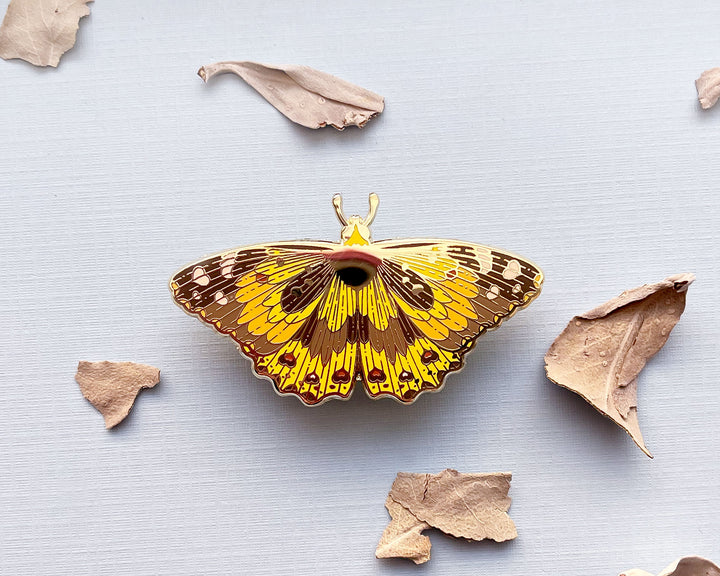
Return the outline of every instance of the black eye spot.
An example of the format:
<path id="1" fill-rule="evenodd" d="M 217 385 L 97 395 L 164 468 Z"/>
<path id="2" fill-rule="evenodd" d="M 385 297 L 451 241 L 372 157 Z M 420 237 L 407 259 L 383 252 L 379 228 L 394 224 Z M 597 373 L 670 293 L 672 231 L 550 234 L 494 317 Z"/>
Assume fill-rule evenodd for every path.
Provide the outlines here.
<path id="1" fill-rule="evenodd" d="M 367 271 L 359 267 L 353 267 L 351 266 L 338 270 L 337 274 L 341 281 L 347 285 L 353 287 L 357 287 L 363 285 L 369 278 Z"/>

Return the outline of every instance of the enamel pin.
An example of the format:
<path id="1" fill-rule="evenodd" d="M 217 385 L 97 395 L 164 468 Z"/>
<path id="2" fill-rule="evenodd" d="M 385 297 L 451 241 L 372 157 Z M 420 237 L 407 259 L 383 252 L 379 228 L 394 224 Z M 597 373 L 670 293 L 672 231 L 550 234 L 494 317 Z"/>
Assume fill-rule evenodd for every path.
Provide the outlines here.
<path id="1" fill-rule="evenodd" d="M 449 240 L 413 239 L 372 242 L 369 227 L 376 215 L 379 199 L 371 193 L 368 217 L 344 216 L 339 194 L 332 201 L 342 226 L 340 243 L 317 241 L 277 242 L 227 250 L 186 266 L 173 276 L 169 285 L 176 304 L 236 342 L 240 351 L 252 361 L 256 375 L 272 380 L 278 393 L 296 395 L 305 405 L 317 405 L 331 398 L 348 399 L 355 383 L 362 383 L 371 398 L 389 396 L 403 403 L 412 403 L 422 392 L 440 390 L 447 374 L 459 370 L 479 335 L 495 327 L 521 307 L 528 305 L 540 292 L 544 274 L 532 263 L 509 252 L 481 245 Z"/>

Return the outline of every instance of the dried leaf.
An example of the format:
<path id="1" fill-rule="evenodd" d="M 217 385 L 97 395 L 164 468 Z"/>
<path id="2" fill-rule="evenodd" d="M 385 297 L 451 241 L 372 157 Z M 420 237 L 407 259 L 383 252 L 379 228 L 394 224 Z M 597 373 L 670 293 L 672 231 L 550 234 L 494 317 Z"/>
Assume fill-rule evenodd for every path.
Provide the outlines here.
<path id="1" fill-rule="evenodd" d="M 269 102 L 289 119 L 301 125 L 314 129 L 330 125 L 340 130 L 351 125 L 364 126 L 368 120 L 381 113 L 384 108 L 384 98 L 370 91 L 326 73 L 304 66 L 276 66 L 251 62 L 234 62 L 230 61 L 217 63 L 201 67 L 197 74 L 206 82 L 215 75 L 231 72 L 239 76 L 256 90 Z"/>
<path id="2" fill-rule="evenodd" d="M 637 419 L 637 376 L 650 358 L 662 348 L 685 308 L 686 291 L 695 278 L 693 274 L 679 274 L 655 284 L 642 286 L 628 291 L 583 315 L 574 317 L 554 342 L 545 356 L 547 377 L 555 383 L 579 394 L 599 411 L 622 427 L 648 456 L 652 457 L 644 443 Z"/>
<path id="3" fill-rule="evenodd" d="M 94 0 L 11 0 L 0 30 L 0 57 L 7 60 L 17 58 L 25 60 L 36 66 L 57 66 L 61 56 L 75 44 L 80 19 L 90 14 L 90 8 L 86 5 Z"/>
<path id="4" fill-rule="evenodd" d="M 386 499 L 385 505 L 392 519 L 386 528 L 376 550 L 376 558 L 389 558 L 400 557 L 410 559 L 416 564 L 427 562 L 430 558 L 431 543 L 429 538 L 421 534 L 425 529 L 432 528 L 429 524 L 420 520 L 410 512 L 402 505 L 394 501 L 390 495 Z"/>
<path id="5" fill-rule="evenodd" d="M 656 576 L 720 576 L 720 568 L 708 560 L 697 556 L 688 556 L 680 559 L 672 563 L 660 573 Z M 624 572 L 619 576 L 652 576 L 652 574 L 643 570 L 633 569 Z"/>
<path id="6" fill-rule="evenodd" d="M 508 515 L 511 499 L 507 496 L 512 475 L 508 473 L 478 474 L 474 473 L 462 473 L 448 469 L 438 474 L 424 474 L 398 473 L 385 504 L 392 518 L 382 536 L 376 552 L 377 558 L 400 557 L 410 558 L 417 564 L 428 561 L 430 554 L 430 540 L 420 533 L 427 528 L 437 528 L 451 536 L 479 541 L 487 538 L 500 542 L 518 537 L 515 525 Z"/>
<path id="7" fill-rule="evenodd" d="M 720 68 L 713 68 L 703 72 L 699 78 L 695 82 L 699 101 L 703 109 L 708 109 L 715 105 L 720 97 Z"/>
<path id="8" fill-rule="evenodd" d="M 123 420 L 129 413 L 140 390 L 154 387 L 159 381 L 159 369 L 151 366 L 129 362 L 111 362 L 107 361 L 95 362 L 80 361 L 75 379 L 78 383 L 85 398 L 89 400 L 93 406 L 101 412 L 104 418 L 107 429 L 112 428 Z"/>

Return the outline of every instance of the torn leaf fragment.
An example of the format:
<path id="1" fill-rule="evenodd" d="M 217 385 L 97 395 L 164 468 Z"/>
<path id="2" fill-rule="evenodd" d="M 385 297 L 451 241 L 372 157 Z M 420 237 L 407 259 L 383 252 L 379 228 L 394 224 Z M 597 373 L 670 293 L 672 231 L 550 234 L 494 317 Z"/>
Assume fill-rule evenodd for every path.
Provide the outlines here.
<path id="1" fill-rule="evenodd" d="M 680 559 L 672 563 L 656 576 L 720 576 L 720 568 L 709 560 L 696 556 L 689 556 Z M 618 576 L 654 576 L 646 571 L 638 569 L 632 569 L 624 572 Z"/>
<path id="2" fill-rule="evenodd" d="M 137 396 L 142 389 L 154 387 L 159 381 L 159 369 L 152 366 L 130 362 L 111 362 L 107 361 L 95 362 L 80 361 L 78 367 L 76 379 L 84 396 L 103 415 L 106 428 L 110 429 L 120 423 L 128 414 Z"/>
<path id="3" fill-rule="evenodd" d="M 510 473 L 494 473 L 488 474 L 460 473 L 449 468 L 438 474 L 424 474 L 398 473 L 386 501 L 386 506 L 392 518 L 385 530 L 376 551 L 376 558 L 404 557 L 410 559 L 418 565 L 430 559 L 430 539 L 420 533 L 425 529 L 436 528 L 454 537 L 477 541 L 491 539 L 500 542 L 516 538 L 517 532 L 514 524 L 507 513 L 511 503 L 508 493 L 512 476 Z"/>
<path id="4" fill-rule="evenodd" d="M 36 66 L 57 66 L 62 55 L 74 46 L 80 19 L 90 14 L 90 8 L 86 5 L 94 0 L 11 0 L 0 29 L 0 57 L 7 60 L 17 58 L 22 59 Z"/>
<path id="5" fill-rule="evenodd" d="M 708 109 L 715 105 L 720 97 L 720 67 L 704 71 L 701 75 L 695 82 L 700 104 L 703 109 Z"/>
<path id="6" fill-rule="evenodd" d="M 422 531 L 432 527 L 429 524 L 420 520 L 402 505 L 397 502 L 389 495 L 386 500 L 385 505 L 392 519 L 383 533 L 376 550 L 376 558 L 387 558 L 400 557 L 410 559 L 416 564 L 426 563 L 430 558 L 431 541 L 427 536 L 422 535 Z"/>
<path id="7" fill-rule="evenodd" d="M 197 74 L 206 82 L 214 76 L 225 73 L 234 73 L 240 77 L 257 91 L 277 109 L 292 121 L 309 128 L 316 129 L 330 125 L 340 130 L 352 125 L 361 127 L 384 110 L 384 97 L 363 88 L 331 75 L 306 66 L 277 66 L 245 61 L 226 61 L 201 67 Z"/>
<path id="8" fill-rule="evenodd" d="M 645 444 L 639 427 L 637 415 L 637 376 L 650 358 L 662 348 L 684 310 L 687 290 L 695 278 L 693 274 L 678 274 L 655 284 L 646 285 L 624 292 L 619 296 L 582 315 L 574 317 L 553 343 L 545 356 L 545 367 L 548 379 L 579 394 L 599 411 L 622 427 L 648 456 L 652 457 Z"/>

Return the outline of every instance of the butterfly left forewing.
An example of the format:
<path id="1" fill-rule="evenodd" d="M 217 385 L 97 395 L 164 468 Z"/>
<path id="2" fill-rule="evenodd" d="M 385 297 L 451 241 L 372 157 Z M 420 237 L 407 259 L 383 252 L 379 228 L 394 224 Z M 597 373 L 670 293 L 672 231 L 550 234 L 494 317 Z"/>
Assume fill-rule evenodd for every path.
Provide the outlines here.
<path id="1" fill-rule="evenodd" d="M 348 345 L 342 331 L 330 331 L 322 328 L 328 323 L 318 322 L 319 304 L 325 303 L 334 279 L 334 271 L 323 254 L 336 248 L 337 244 L 321 242 L 283 242 L 236 249 L 209 256 L 182 269 L 171 278 L 170 285 L 174 300 L 188 313 L 197 317 L 237 342 L 240 350 L 253 361 L 255 373 L 272 380 L 280 393 L 295 394 L 308 404 L 316 404 L 331 396 L 346 397 L 350 395 L 355 369 L 355 347 Z"/>

